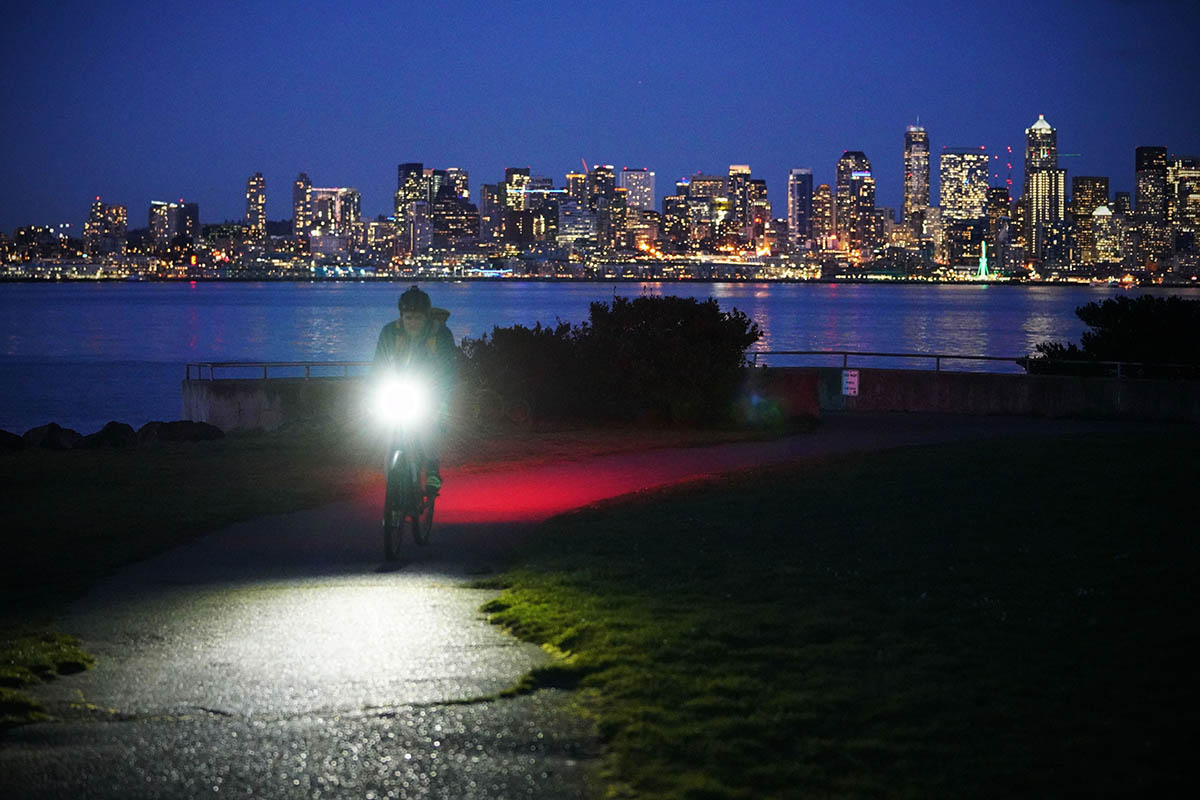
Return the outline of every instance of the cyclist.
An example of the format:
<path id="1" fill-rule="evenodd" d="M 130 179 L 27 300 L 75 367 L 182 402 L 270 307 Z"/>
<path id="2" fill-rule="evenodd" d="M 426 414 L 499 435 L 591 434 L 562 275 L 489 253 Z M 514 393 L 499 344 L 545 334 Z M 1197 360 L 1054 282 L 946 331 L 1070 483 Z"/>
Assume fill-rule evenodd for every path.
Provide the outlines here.
<path id="1" fill-rule="evenodd" d="M 389 369 L 400 372 L 414 370 L 432 382 L 431 389 L 437 405 L 437 427 L 431 434 L 426 447 L 427 490 L 434 495 L 443 487 L 439 469 L 440 442 L 446 430 L 450 400 L 457 364 L 457 348 L 452 334 L 445 323 L 450 314 L 445 309 L 433 308 L 429 295 L 414 285 L 398 297 L 399 318 L 385 325 L 381 331 L 374 356 L 372 372 L 378 374 Z"/>

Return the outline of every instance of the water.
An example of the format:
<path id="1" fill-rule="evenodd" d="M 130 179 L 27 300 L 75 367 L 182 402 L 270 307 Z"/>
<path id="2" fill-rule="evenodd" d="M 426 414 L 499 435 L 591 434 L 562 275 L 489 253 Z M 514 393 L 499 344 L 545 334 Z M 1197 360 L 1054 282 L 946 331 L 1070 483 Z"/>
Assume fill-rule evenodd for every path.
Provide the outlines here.
<path id="1" fill-rule="evenodd" d="M 51 420 L 89 434 L 113 418 L 138 426 L 150 420 L 180 417 L 180 385 L 187 363 L 210 361 L 285 361 L 370 360 L 379 329 L 395 315 L 395 301 L 404 284 L 367 283 L 92 283 L 0 285 L 0 428 L 18 433 Z M 980 285 L 693 283 L 467 282 L 426 285 L 436 304 L 452 311 L 450 326 L 456 338 L 477 337 L 500 325 L 585 321 L 590 302 L 646 293 L 716 298 L 723 309 L 737 308 L 749 314 L 765 332 L 758 348 L 774 350 L 835 349 L 866 351 L 943 353 L 1013 357 L 1027 354 L 1042 340 L 1077 341 L 1084 328 L 1073 313 L 1077 306 L 1121 293 L 1115 288 Z M 1200 296 L 1200 289 L 1150 291 Z M 974 368 L 1003 369 L 1003 364 L 975 364 Z"/>

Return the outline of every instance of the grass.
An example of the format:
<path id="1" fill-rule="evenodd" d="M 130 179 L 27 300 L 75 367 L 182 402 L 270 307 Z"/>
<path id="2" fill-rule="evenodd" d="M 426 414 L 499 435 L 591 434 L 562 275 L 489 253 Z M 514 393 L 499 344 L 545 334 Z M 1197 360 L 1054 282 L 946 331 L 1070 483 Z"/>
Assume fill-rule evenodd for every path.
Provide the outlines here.
<path id="1" fill-rule="evenodd" d="M 0 640 L 0 726 L 45 718 L 40 704 L 21 689 L 30 685 L 59 676 L 81 671 L 93 665 L 94 659 L 79 647 L 79 642 L 72 637 L 50 632 L 30 633 L 13 633 Z"/>
<path id="2" fill-rule="evenodd" d="M 236 521 L 314 506 L 355 495 L 380 480 L 381 451 L 357 434 L 329 427 L 232 436 L 212 442 L 167 444 L 150 450 L 0 451 L 0 478 L 7 500 L 0 509 L 0 714 L 8 721 L 36 718 L 37 705 L 22 687 L 90 662 L 86 655 L 54 633 L 53 620 L 65 605 L 121 566 L 155 554 Z M 711 443 L 749 436 L 746 432 L 681 430 L 531 428 L 485 431 L 452 431 L 442 458 L 445 466 L 467 470 L 501 469 L 515 462 L 525 463 L 574 458 L 626 450 Z M 76 649 L 54 669 L 43 669 L 46 648 L 33 645 L 50 641 Z"/>
<path id="3" fill-rule="evenodd" d="M 491 583 L 506 589 L 489 607 L 493 620 L 561 655 L 551 667 L 528 676 L 523 688 L 572 685 L 608 743 L 611 796 L 678 798 L 1056 796 L 1184 794 L 1199 708 L 1191 653 L 1198 650 L 1194 477 L 1200 469 L 1200 435 L 1182 427 L 1167 436 L 1088 435 L 1000 440 L 897 450 L 780 469 L 574 513 L 547 523 L 516 569 Z"/>

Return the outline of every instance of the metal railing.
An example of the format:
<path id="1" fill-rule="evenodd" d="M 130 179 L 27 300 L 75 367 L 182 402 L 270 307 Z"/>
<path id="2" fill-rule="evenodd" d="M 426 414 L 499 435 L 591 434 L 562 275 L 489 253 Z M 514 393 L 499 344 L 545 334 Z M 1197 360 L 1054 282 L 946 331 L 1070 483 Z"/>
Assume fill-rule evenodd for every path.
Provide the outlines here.
<path id="1" fill-rule="evenodd" d="M 323 361 L 321 362 L 204 362 L 190 363 L 186 365 L 186 380 L 246 379 L 245 371 L 254 371 L 254 377 L 260 377 L 264 380 L 271 378 L 290 378 L 301 377 L 298 373 L 302 368 L 305 380 L 314 377 L 349 377 L 351 368 L 364 370 L 370 366 L 371 362 L 363 361 Z M 239 370 L 242 374 L 232 375 L 228 374 L 219 376 L 215 373 L 218 369 L 226 371 Z M 287 370 L 291 373 L 282 375 L 277 372 Z M 322 373 L 314 376 L 314 369 Z M 272 370 L 276 371 L 275 376 L 270 375 Z"/>
<path id="2" fill-rule="evenodd" d="M 782 350 L 780 351 L 751 351 L 747 356 L 752 356 L 751 361 L 752 366 L 760 366 L 760 355 L 764 364 L 767 356 L 804 356 L 841 357 L 843 369 L 850 367 L 850 357 L 934 360 L 935 371 L 941 371 L 943 361 L 1005 362 L 1016 366 L 1020 363 L 1018 357 L 1008 357 L 931 353 L 902 353 L 836 350 Z"/>

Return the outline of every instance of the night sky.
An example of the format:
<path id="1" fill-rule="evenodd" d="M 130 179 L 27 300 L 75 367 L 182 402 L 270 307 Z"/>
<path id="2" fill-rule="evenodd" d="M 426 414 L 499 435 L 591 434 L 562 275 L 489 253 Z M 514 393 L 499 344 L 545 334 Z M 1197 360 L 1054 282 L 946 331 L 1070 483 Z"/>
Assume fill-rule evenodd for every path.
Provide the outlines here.
<path id="1" fill-rule="evenodd" d="M 768 184 L 776 216 L 785 214 L 785 176 L 790 167 L 811 167 L 816 183 L 833 182 L 835 163 L 845 149 L 865 151 L 874 166 L 880 206 L 900 206 L 903 131 L 918 119 L 929 131 L 933 156 L 944 146 L 1014 147 L 1013 184 L 1020 189 L 1023 131 L 1043 113 L 1056 130 L 1068 175 L 1110 175 L 1113 190 L 1132 190 L 1134 147 L 1160 144 L 1179 154 L 1200 155 L 1200 4 L 1193 2 L 939 2 L 624 2 L 185 2 L 6 2 L 0 20 L 0 231 L 27 224 L 82 223 L 93 197 L 129 206 L 130 227 L 143 227 L 151 199 L 198 201 L 203 223 L 242 218 L 246 177 L 259 170 L 266 176 L 269 219 L 290 218 L 291 182 L 303 170 L 317 186 L 354 186 L 362 192 L 364 216 L 390 213 L 399 162 L 469 169 L 473 201 L 481 183 L 501 181 L 505 166 L 525 166 L 562 184 L 564 173 L 594 163 L 648 167 L 657 173 L 659 201 L 679 177 L 699 171 L 724 174 L 731 163 L 747 163 Z"/>

